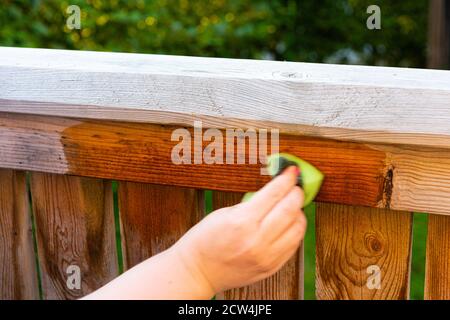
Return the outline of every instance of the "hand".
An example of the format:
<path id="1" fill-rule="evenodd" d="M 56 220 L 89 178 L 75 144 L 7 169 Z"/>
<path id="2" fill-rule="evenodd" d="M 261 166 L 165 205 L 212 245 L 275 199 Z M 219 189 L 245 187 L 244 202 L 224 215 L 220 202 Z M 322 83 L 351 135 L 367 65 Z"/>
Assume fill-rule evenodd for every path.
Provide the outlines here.
<path id="1" fill-rule="evenodd" d="M 281 175 L 275 178 L 257 193 L 247 202 L 213 212 L 194 227 L 173 246 L 167 250 L 140 263 L 96 291 L 88 295 L 84 299 L 210 299 L 214 294 L 230 288 L 244 286 L 272 275 L 294 254 L 304 236 L 306 225 L 306 220 L 301 208 L 303 204 L 303 192 L 296 186 L 298 171 L 297 167 L 290 167 Z"/>
<path id="2" fill-rule="evenodd" d="M 303 191 L 296 185 L 298 172 L 298 168 L 292 166 L 288 168 L 259 191 L 247 202 L 238 204 L 234 206 L 220 209 L 210 214 L 180 239 L 170 250 L 177 255 L 193 278 L 203 282 L 208 291 L 216 293 L 228 289 L 247 285 L 270 276 L 279 270 L 297 250 L 306 230 L 306 219 L 301 209 L 303 202 Z"/>

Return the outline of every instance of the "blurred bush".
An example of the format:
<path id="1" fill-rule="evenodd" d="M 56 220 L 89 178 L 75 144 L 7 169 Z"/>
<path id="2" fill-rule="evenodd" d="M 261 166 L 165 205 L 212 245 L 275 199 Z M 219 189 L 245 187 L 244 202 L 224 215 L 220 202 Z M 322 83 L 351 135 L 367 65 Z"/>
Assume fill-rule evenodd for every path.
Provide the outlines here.
<path id="1" fill-rule="evenodd" d="M 72 0 L 68 1 L 42 0 L 1 0 L 0 11 L 0 46 L 37 47 L 169 54 L 301 61 L 425 67 L 427 1 L 418 0 L 414 1 L 312 0 L 278 0 L 254 1 L 234 0 L 157 0 L 153 1 L 135 0 L 130 1 L 120 0 Z M 382 30 L 368 30 L 366 26 L 366 7 L 371 4 L 380 5 L 382 16 Z M 82 20 L 80 30 L 70 30 L 66 27 L 67 7 L 74 4 L 81 8 Z"/>

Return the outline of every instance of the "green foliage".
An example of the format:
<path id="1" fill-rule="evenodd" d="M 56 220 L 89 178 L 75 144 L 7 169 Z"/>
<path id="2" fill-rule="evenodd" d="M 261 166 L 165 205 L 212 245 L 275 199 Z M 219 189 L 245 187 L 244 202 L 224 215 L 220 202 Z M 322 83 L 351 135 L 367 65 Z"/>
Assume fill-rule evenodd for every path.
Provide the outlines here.
<path id="1" fill-rule="evenodd" d="M 2 0 L 0 12 L 0 45 L 8 46 L 38 47 L 170 54 L 319 62 L 354 63 L 380 65 L 421 67 L 425 65 L 427 1 L 319 0 L 298 1 L 290 0 L 265 1 L 223 0 L 157 0 L 153 1 L 135 0 L 130 1 L 120 0 L 72 0 L 68 1 L 42 0 Z M 366 7 L 371 4 L 377 4 L 381 7 L 382 30 L 367 30 L 366 25 Z M 69 30 L 65 24 L 68 15 L 65 10 L 72 4 L 78 5 L 82 12 L 81 30 Z"/>

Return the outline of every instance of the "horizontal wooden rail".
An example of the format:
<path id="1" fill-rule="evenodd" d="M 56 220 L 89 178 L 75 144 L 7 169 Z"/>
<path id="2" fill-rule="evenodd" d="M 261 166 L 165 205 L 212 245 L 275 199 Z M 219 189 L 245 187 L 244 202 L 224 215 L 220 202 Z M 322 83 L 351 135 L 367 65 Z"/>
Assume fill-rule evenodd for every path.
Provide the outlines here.
<path id="1" fill-rule="evenodd" d="M 334 65 L 263 61 L 185 57 L 153 55 L 14 48 L 0 48 L 0 111 L 165 124 L 178 124 L 192 126 L 193 120 L 203 120 L 205 126 L 223 128 L 232 126 L 266 128 L 278 128 L 283 133 L 360 142 L 407 144 L 448 148 L 450 144 L 450 71 Z"/>
<path id="2" fill-rule="evenodd" d="M 261 164 L 195 164 L 174 164 L 170 154 L 178 141 L 171 141 L 171 134 L 176 127 L 146 124 L 25 115 L 0 112 L 0 167 L 103 178 L 227 191 L 245 192 L 259 188 L 270 179 L 260 173 Z M 280 135 L 280 151 L 292 153 L 311 162 L 326 174 L 325 182 L 318 197 L 319 201 L 403 210 L 447 214 L 450 210 L 450 150 L 386 145 L 366 145 L 357 143 L 288 135 Z M 205 147 L 209 142 L 203 142 Z"/>

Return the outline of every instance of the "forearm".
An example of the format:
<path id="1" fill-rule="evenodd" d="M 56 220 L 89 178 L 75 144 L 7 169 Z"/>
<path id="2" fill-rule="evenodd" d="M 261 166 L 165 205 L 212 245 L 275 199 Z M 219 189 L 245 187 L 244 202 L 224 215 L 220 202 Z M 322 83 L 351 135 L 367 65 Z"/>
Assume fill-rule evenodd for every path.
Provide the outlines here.
<path id="1" fill-rule="evenodd" d="M 172 248 L 164 252 L 142 262 L 115 279 L 103 287 L 83 298 L 86 299 L 181 299 L 209 299 L 213 297 L 214 293 L 209 284 L 194 271 L 192 266 L 181 258 L 176 249 Z"/>

